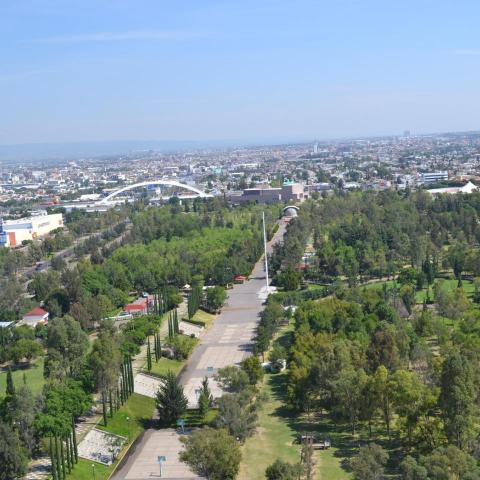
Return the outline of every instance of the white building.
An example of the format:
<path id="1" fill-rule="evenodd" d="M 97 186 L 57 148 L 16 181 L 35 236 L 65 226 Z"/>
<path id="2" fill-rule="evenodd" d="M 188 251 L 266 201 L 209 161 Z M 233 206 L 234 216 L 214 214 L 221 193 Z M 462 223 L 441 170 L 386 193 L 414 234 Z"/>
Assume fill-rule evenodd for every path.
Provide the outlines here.
<path id="1" fill-rule="evenodd" d="M 48 312 L 39 307 L 37 307 L 32 310 L 24 315 L 22 319 L 22 323 L 29 325 L 33 327 L 37 325 L 37 324 L 41 322 L 46 323 L 48 322 L 49 314 Z"/>
<path id="2" fill-rule="evenodd" d="M 421 179 L 423 184 L 434 183 L 436 182 L 448 180 L 448 171 L 441 171 L 439 172 L 426 172 L 421 174 Z"/>
<path id="3" fill-rule="evenodd" d="M 0 246 L 14 247 L 19 245 L 26 240 L 31 240 L 45 235 L 58 228 L 63 227 L 63 214 L 51 214 L 49 215 L 45 212 L 38 212 L 33 216 L 21 219 L 4 221 L 0 219 Z"/>
<path id="4" fill-rule="evenodd" d="M 478 190 L 478 187 L 469 181 L 468 183 L 461 187 L 451 187 L 434 189 L 426 190 L 434 196 L 441 194 L 454 194 L 463 193 L 467 194 L 472 192 Z"/>

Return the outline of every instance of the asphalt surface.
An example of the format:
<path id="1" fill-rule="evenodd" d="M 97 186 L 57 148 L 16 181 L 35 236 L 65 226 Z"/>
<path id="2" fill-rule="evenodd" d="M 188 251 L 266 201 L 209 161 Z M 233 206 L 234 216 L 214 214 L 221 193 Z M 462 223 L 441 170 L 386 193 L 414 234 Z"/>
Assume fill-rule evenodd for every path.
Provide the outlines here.
<path id="1" fill-rule="evenodd" d="M 226 304 L 210 329 L 203 337 L 189 359 L 187 366 L 179 378 L 192 407 L 196 401 L 195 390 L 199 387 L 202 380 L 205 376 L 212 377 L 219 368 L 228 365 L 237 364 L 250 354 L 256 329 L 266 296 L 266 283 L 263 257 L 256 264 L 248 281 L 243 284 L 236 285 L 230 290 Z M 152 470 L 158 455 L 163 455 L 165 450 L 175 444 L 181 449 L 181 444 L 171 437 L 164 445 L 160 436 L 154 433 L 159 431 L 153 428 L 147 430 L 131 448 L 110 480 L 134 480 L 152 479 Z M 286 223 L 282 220 L 276 233 L 267 246 L 267 251 L 271 253 L 272 245 L 282 239 L 285 232 Z M 181 480 L 197 478 L 194 474 L 185 473 L 179 477 L 179 470 L 169 476 L 167 467 L 162 478 Z M 212 393 L 217 396 L 221 394 L 217 386 L 212 385 Z M 179 449 L 169 454 L 178 459 Z"/>

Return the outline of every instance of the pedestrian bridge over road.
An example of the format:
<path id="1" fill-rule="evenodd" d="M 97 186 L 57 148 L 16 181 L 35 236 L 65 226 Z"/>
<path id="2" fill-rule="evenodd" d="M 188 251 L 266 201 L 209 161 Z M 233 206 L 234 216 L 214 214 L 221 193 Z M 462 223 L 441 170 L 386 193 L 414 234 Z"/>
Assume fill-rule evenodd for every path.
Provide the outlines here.
<path id="1" fill-rule="evenodd" d="M 136 183 L 121 188 L 111 193 L 99 201 L 98 204 L 107 204 L 113 202 L 117 197 L 122 195 L 123 193 L 138 189 L 158 186 L 162 186 L 170 188 L 174 188 L 178 190 L 185 191 L 185 195 L 180 194 L 174 195 L 180 198 L 209 198 L 213 195 L 208 194 L 197 188 L 190 185 L 175 181 L 176 180 L 165 180 L 154 180 Z"/>

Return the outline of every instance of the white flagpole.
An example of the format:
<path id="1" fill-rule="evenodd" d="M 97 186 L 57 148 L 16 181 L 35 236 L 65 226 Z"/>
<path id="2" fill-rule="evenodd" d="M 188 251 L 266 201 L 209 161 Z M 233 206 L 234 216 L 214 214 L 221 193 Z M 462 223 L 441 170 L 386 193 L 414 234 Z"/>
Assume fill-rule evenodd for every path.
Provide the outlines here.
<path id="1" fill-rule="evenodd" d="M 264 211 L 262 212 L 263 224 L 264 245 L 264 255 L 265 263 L 266 283 L 266 290 L 268 296 L 269 288 L 269 277 L 268 268 L 267 247 L 266 229 L 265 220 L 265 215 Z"/>

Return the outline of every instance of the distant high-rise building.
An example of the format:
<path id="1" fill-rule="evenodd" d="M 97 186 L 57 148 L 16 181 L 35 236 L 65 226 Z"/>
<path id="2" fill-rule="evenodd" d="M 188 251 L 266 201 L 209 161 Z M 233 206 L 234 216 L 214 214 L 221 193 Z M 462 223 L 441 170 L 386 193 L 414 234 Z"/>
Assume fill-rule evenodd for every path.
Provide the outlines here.
<path id="1" fill-rule="evenodd" d="M 316 154 L 318 153 L 318 143 L 314 143 L 313 148 L 313 153 Z"/>
<path id="2" fill-rule="evenodd" d="M 406 137 L 410 137 L 411 133 L 410 130 L 406 130 L 403 132 L 403 136 Z"/>

